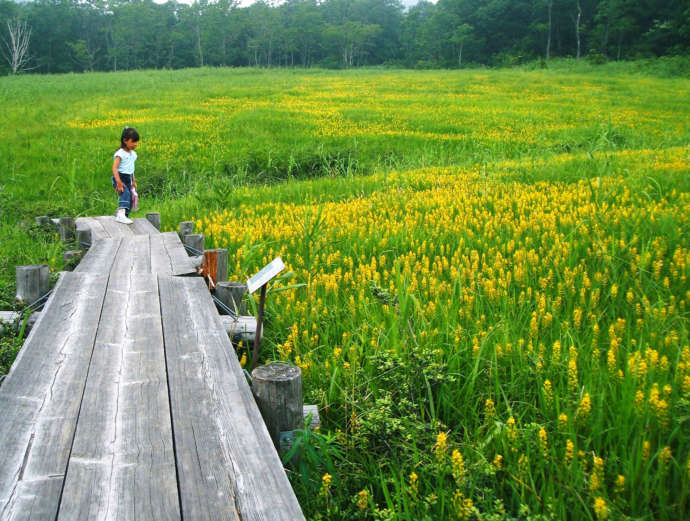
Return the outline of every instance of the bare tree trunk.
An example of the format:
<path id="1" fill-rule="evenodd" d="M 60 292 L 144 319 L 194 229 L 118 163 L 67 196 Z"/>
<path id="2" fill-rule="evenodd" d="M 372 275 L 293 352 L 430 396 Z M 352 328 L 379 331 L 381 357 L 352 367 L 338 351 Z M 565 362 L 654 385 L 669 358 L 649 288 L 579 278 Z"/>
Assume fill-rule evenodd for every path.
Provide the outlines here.
<path id="1" fill-rule="evenodd" d="M 203 54 L 201 42 L 201 32 L 199 20 L 197 20 L 196 26 L 195 28 L 197 40 L 197 48 L 199 60 L 199 66 L 202 67 L 204 66 Z"/>
<path id="2" fill-rule="evenodd" d="M 582 18 L 582 8 L 580 5 L 580 0 L 577 0 L 577 17 L 575 21 L 575 36 L 577 40 L 577 53 L 575 57 L 578 61 L 580 58 L 580 21 Z"/>
<path id="3" fill-rule="evenodd" d="M 547 62 L 550 58 L 551 39 L 552 31 L 552 14 L 553 0 L 548 0 L 548 31 L 547 36 L 546 57 Z"/>
<path id="4" fill-rule="evenodd" d="M 31 34 L 31 30 L 26 21 L 22 21 L 16 19 L 7 21 L 7 25 L 9 37 L 9 41 L 3 39 L 4 48 L 1 49 L 3 55 L 8 63 L 13 74 L 16 74 L 21 71 L 29 69 L 27 66 L 30 59 L 28 52 Z"/>
<path id="5" fill-rule="evenodd" d="M 458 55 L 458 66 L 461 67 L 462 65 L 462 57 L 464 42 L 464 40 L 460 42 L 460 43 Z"/>

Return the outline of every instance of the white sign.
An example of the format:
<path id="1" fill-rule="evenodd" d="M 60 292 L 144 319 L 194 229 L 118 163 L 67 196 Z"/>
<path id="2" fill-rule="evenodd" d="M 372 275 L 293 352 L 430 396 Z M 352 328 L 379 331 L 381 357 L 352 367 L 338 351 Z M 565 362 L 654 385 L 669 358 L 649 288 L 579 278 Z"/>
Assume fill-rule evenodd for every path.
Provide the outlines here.
<path id="1" fill-rule="evenodd" d="M 254 292 L 269 282 L 273 278 L 279 274 L 286 267 L 280 257 L 278 257 L 264 267 L 256 274 L 247 281 L 247 287 L 250 294 Z"/>

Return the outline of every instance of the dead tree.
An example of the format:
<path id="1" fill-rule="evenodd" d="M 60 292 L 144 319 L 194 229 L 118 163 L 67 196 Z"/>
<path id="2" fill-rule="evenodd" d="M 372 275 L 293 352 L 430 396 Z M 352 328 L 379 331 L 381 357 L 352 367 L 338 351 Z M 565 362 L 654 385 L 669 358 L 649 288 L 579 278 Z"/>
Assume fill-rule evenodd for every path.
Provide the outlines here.
<path id="1" fill-rule="evenodd" d="M 15 19 L 7 21 L 8 35 L 8 39 L 3 38 L 2 53 L 14 75 L 21 71 L 26 70 L 30 57 L 28 53 L 31 34 L 31 29 L 27 22 Z"/>

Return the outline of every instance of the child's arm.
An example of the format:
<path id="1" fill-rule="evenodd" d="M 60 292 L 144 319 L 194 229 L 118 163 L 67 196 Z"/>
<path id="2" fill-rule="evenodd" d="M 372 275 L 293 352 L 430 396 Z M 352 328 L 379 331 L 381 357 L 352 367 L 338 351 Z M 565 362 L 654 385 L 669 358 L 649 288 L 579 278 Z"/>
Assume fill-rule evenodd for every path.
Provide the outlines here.
<path id="1" fill-rule="evenodd" d="M 118 169 L 121 159 L 120 157 L 115 157 L 114 160 L 112 170 L 113 174 L 116 184 L 116 189 L 118 193 L 122 193 L 125 187 L 120 178 L 119 174 Z"/>

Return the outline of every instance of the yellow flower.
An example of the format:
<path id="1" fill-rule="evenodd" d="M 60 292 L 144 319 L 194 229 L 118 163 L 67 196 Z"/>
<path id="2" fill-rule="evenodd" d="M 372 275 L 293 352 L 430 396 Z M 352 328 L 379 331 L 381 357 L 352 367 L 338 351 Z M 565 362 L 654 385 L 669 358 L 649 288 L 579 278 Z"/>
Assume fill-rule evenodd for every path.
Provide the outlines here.
<path id="1" fill-rule="evenodd" d="M 488 420 L 492 418 L 495 414 L 495 405 L 492 399 L 491 398 L 487 398 L 485 402 L 485 418 Z"/>
<path id="2" fill-rule="evenodd" d="M 366 490 L 362 490 L 358 493 L 357 498 L 357 505 L 360 510 L 364 510 L 368 508 L 369 502 L 369 492 Z"/>
<path id="3" fill-rule="evenodd" d="M 605 499 L 601 497 L 596 497 L 594 500 L 594 508 L 595 514 L 597 519 L 602 521 L 608 519 L 610 512 Z"/>
<path id="4" fill-rule="evenodd" d="M 409 489 L 410 495 L 415 499 L 418 493 L 418 475 L 414 472 L 412 472 L 409 476 Z"/>
<path id="5" fill-rule="evenodd" d="M 332 480 L 332 477 L 329 473 L 325 473 L 322 477 L 322 485 L 320 491 L 320 495 L 324 497 L 327 497 L 329 492 Z"/>
<path id="6" fill-rule="evenodd" d="M 447 450 L 447 434 L 444 432 L 438 432 L 437 438 L 434 450 L 437 461 L 440 463 L 444 461 Z"/>
<path id="7" fill-rule="evenodd" d="M 472 511 L 473 505 L 473 501 L 469 498 L 465 498 L 460 490 L 456 489 L 451 501 L 455 510 L 458 519 L 468 519 Z"/>
<path id="8" fill-rule="evenodd" d="M 624 493 L 625 489 L 625 478 L 623 475 L 619 474 L 615 480 L 615 484 L 614 491 L 616 495 L 620 495 Z"/>
<path id="9" fill-rule="evenodd" d="M 566 448 L 565 452 L 564 461 L 565 466 L 569 466 L 574 457 L 575 448 L 573 443 L 570 439 L 566 439 Z"/>
<path id="10" fill-rule="evenodd" d="M 496 454 L 493 460 L 493 464 L 496 468 L 497 470 L 501 470 L 503 467 L 503 458 L 501 454 Z M 689 460 L 689 471 L 690 469 L 690 458 Z"/>
<path id="11" fill-rule="evenodd" d="M 568 417 L 565 413 L 561 413 L 558 418 L 558 422 L 559 428 L 563 431 L 567 430 L 568 424 Z"/>
<path id="12" fill-rule="evenodd" d="M 579 404 L 576 414 L 576 416 L 579 420 L 584 422 L 588 417 L 590 413 L 591 409 L 591 401 L 589 393 L 585 393 Z"/>
<path id="13" fill-rule="evenodd" d="M 463 457 L 459 450 L 454 449 L 452 453 L 451 459 L 452 465 L 452 473 L 455 480 L 458 486 L 460 486 L 464 478 L 466 471 L 464 463 Z"/>
<path id="14" fill-rule="evenodd" d="M 604 461 L 601 457 L 595 456 L 593 458 L 593 467 L 590 476 L 590 481 L 589 488 L 592 493 L 602 488 L 604 479 Z"/>
<path id="15" fill-rule="evenodd" d="M 546 430 L 543 428 L 541 428 L 538 433 L 540 447 L 543 457 L 547 458 L 548 454 L 548 438 Z"/>

